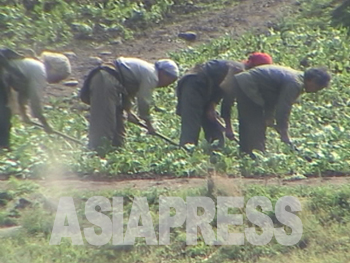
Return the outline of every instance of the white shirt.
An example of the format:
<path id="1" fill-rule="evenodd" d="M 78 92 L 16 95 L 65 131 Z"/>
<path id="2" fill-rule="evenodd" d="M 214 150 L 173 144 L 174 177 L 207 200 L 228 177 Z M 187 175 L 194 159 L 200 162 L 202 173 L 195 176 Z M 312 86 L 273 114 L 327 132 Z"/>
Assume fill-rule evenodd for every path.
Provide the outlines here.
<path id="1" fill-rule="evenodd" d="M 29 58 L 23 58 L 25 59 L 11 60 L 9 61 L 10 65 L 16 68 L 21 71 L 26 78 L 25 82 L 22 83 L 23 87 L 28 93 L 29 98 L 32 110 L 34 115 L 41 113 L 41 99 L 43 95 L 43 92 L 47 85 L 45 65 L 40 61 L 35 59 Z M 39 116 L 34 116 L 37 117 Z"/>
<path id="2" fill-rule="evenodd" d="M 152 93 L 154 89 L 158 86 L 158 72 L 153 64 L 150 63 L 141 59 L 136 58 L 124 57 L 120 57 L 118 60 L 120 64 L 129 69 L 135 79 L 139 84 L 138 92 L 137 90 L 136 95 L 138 104 L 138 108 L 140 116 L 145 119 L 149 118 L 149 108 L 152 101 Z"/>
<path id="3" fill-rule="evenodd" d="M 35 59 L 29 58 L 23 58 L 25 59 L 11 60 L 9 61 L 10 65 L 16 68 L 22 72 L 22 73 L 26 78 L 28 82 L 28 84 L 27 88 L 31 90 L 37 89 L 37 90 L 41 95 L 47 85 L 46 74 L 46 72 L 44 64 L 40 61 Z"/>

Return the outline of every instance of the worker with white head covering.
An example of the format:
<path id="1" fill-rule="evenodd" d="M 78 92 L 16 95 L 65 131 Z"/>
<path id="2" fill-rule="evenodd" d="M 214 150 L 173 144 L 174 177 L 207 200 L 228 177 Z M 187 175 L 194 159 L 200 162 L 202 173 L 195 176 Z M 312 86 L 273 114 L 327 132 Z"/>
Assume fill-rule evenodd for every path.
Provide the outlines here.
<path id="1" fill-rule="evenodd" d="M 179 69 L 175 62 L 169 59 L 162 59 L 153 64 L 138 58 L 126 57 L 120 57 L 113 62 L 114 63 L 101 65 L 90 72 L 84 84 L 80 94 L 82 101 L 90 105 L 89 148 L 97 150 L 103 146 L 104 138 L 115 146 L 120 146 L 123 144 L 125 132 L 123 120 L 123 111 L 127 112 L 129 121 L 135 122 L 139 122 L 138 117 L 131 112 L 132 103 L 136 97 L 139 117 L 144 120 L 148 128 L 149 133 L 156 133 L 152 124 L 150 114 L 150 105 L 152 102 L 152 92 L 157 87 L 165 87 L 176 81 L 179 75 Z"/>
<path id="2" fill-rule="evenodd" d="M 13 88 L 17 93 L 20 114 L 23 120 L 28 123 L 32 123 L 26 112 L 26 106 L 30 101 L 30 106 L 34 117 L 39 119 L 46 132 L 52 132 L 52 130 L 43 114 L 41 102 L 43 93 L 47 85 L 46 75 L 46 71 L 44 63 L 37 59 L 23 56 L 8 48 L 1 48 L 0 53 L 2 56 L 2 61 L 6 64 L 5 68 L 8 74 L 6 84 L 8 89 Z M 9 98 L 10 94 L 8 94 Z"/>

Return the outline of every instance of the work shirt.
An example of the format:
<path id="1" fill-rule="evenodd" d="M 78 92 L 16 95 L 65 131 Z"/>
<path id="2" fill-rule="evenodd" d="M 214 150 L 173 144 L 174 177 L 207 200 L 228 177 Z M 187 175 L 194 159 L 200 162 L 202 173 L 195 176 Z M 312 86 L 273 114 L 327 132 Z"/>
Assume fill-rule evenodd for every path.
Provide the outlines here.
<path id="1" fill-rule="evenodd" d="M 223 95 L 222 90 L 218 87 L 220 87 L 220 83 L 224 80 L 229 69 L 236 72 L 240 72 L 244 70 L 244 64 L 238 62 L 226 60 L 212 60 L 204 64 L 203 71 L 208 77 L 210 80 L 211 88 L 210 101 L 215 103 L 219 103 Z"/>
<path id="2" fill-rule="evenodd" d="M 158 86 L 158 72 L 155 67 L 155 65 L 147 62 L 137 58 L 121 57 L 116 60 L 117 68 L 121 71 L 123 78 L 122 82 L 125 87 L 127 92 L 130 97 L 136 97 L 137 101 L 138 111 L 141 118 L 145 120 L 150 119 L 150 106 L 152 102 L 152 93 L 154 89 Z"/>
<path id="3" fill-rule="evenodd" d="M 41 103 L 41 99 L 43 95 L 43 92 L 47 85 L 45 66 L 41 61 L 35 59 L 29 58 L 22 59 L 9 60 L 10 66 L 16 69 L 21 72 L 25 79 L 19 78 L 12 75 L 11 82 L 11 86 L 16 90 L 21 92 L 19 93 L 25 93 L 24 96 L 29 99 L 31 108 L 33 113 L 34 117 L 39 117 L 42 113 Z"/>
<path id="4" fill-rule="evenodd" d="M 264 107 L 265 111 L 271 112 L 275 110 L 275 118 L 277 123 L 277 127 L 281 129 L 287 129 L 291 109 L 296 100 L 303 91 L 304 85 L 304 73 L 291 68 L 275 65 L 262 65 L 236 75 L 232 76 L 232 81 L 224 84 L 227 85 L 231 85 L 231 89 L 234 85 L 232 82 L 234 78 L 239 88 L 253 101 L 257 104 Z"/>
<path id="5" fill-rule="evenodd" d="M 201 88 L 201 95 L 207 99 L 207 103 L 213 103 L 218 104 L 222 98 L 223 92 L 220 88 L 220 83 L 224 80 L 229 69 L 234 72 L 242 72 L 244 69 L 244 65 L 243 63 L 227 60 L 211 60 L 207 62 L 196 66 L 188 71 L 181 79 L 178 83 L 177 90 L 177 95 L 180 99 L 181 90 L 184 82 L 187 78 L 191 77 L 195 77 L 199 79 L 204 84 Z M 177 112 L 179 112 L 181 101 L 178 101 Z"/>

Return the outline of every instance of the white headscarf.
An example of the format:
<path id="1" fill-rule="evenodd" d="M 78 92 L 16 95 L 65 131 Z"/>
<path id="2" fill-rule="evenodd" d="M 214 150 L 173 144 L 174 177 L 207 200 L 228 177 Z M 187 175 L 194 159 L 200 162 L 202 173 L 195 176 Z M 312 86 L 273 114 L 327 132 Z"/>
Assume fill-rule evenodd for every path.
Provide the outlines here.
<path id="1" fill-rule="evenodd" d="M 155 64 L 156 69 L 159 70 L 163 70 L 169 74 L 177 78 L 179 77 L 179 70 L 177 65 L 173 60 L 169 59 L 159 59 Z"/>

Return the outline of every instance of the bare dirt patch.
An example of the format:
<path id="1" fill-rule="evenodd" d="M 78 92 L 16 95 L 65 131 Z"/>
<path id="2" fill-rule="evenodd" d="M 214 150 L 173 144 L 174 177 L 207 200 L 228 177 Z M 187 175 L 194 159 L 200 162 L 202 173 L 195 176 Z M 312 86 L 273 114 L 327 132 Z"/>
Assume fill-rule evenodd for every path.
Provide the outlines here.
<path id="1" fill-rule="evenodd" d="M 106 61 L 113 59 L 119 56 L 130 56 L 139 57 L 152 62 L 163 57 L 167 57 L 167 52 L 177 51 L 186 48 L 190 45 L 195 46 L 200 44 L 207 43 L 221 36 L 228 35 L 236 38 L 248 31 L 252 30 L 258 33 L 266 32 L 270 28 L 275 26 L 281 19 L 295 10 L 296 6 L 296 0 L 248 0 L 238 2 L 237 4 L 225 6 L 220 9 L 209 11 L 202 13 L 187 13 L 182 11 L 180 15 L 172 14 L 157 26 L 146 30 L 139 34 L 132 40 L 122 40 L 112 45 L 113 39 L 101 43 L 100 41 L 77 41 L 59 51 L 71 51 L 75 53 L 77 57 L 71 59 L 73 73 L 70 77 L 79 81 L 78 87 L 69 87 L 59 84 L 50 86 L 47 90 L 47 95 L 60 97 L 69 96 L 75 91 L 79 90 L 82 84 L 84 77 L 90 69 L 94 67 L 89 58 L 97 56 Z M 177 36 L 179 32 L 192 31 L 196 33 L 197 37 L 196 41 L 190 43 L 180 39 Z"/>
<path id="2" fill-rule="evenodd" d="M 176 178 L 170 179 L 168 178 L 162 179 L 160 175 L 158 179 L 116 180 L 101 181 L 93 180 L 86 180 L 72 177 L 64 179 L 39 180 L 35 182 L 47 189 L 54 189 L 58 191 L 75 190 L 84 191 L 118 190 L 127 188 L 141 190 L 145 190 L 151 188 L 151 187 L 164 188 L 171 190 L 176 190 L 191 189 L 199 187 L 206 187 L 208 178 Z M 251 178 L 228 178 L 224 176 L 213 176 L 214 183 L 220 185 L 231 185 L 240 188 L 246 185 L 275 185 L 298 186 L 302 185 L 307 186 L 322 186 L 331 184 L 334 185 L 348 184 L 350 181 L 350 177 L 331 177 L 311 178 L 300 180 L 288 181 L 275 178 L 270 178 L 266 179 L 260 178 L 255 179 Z"/>

